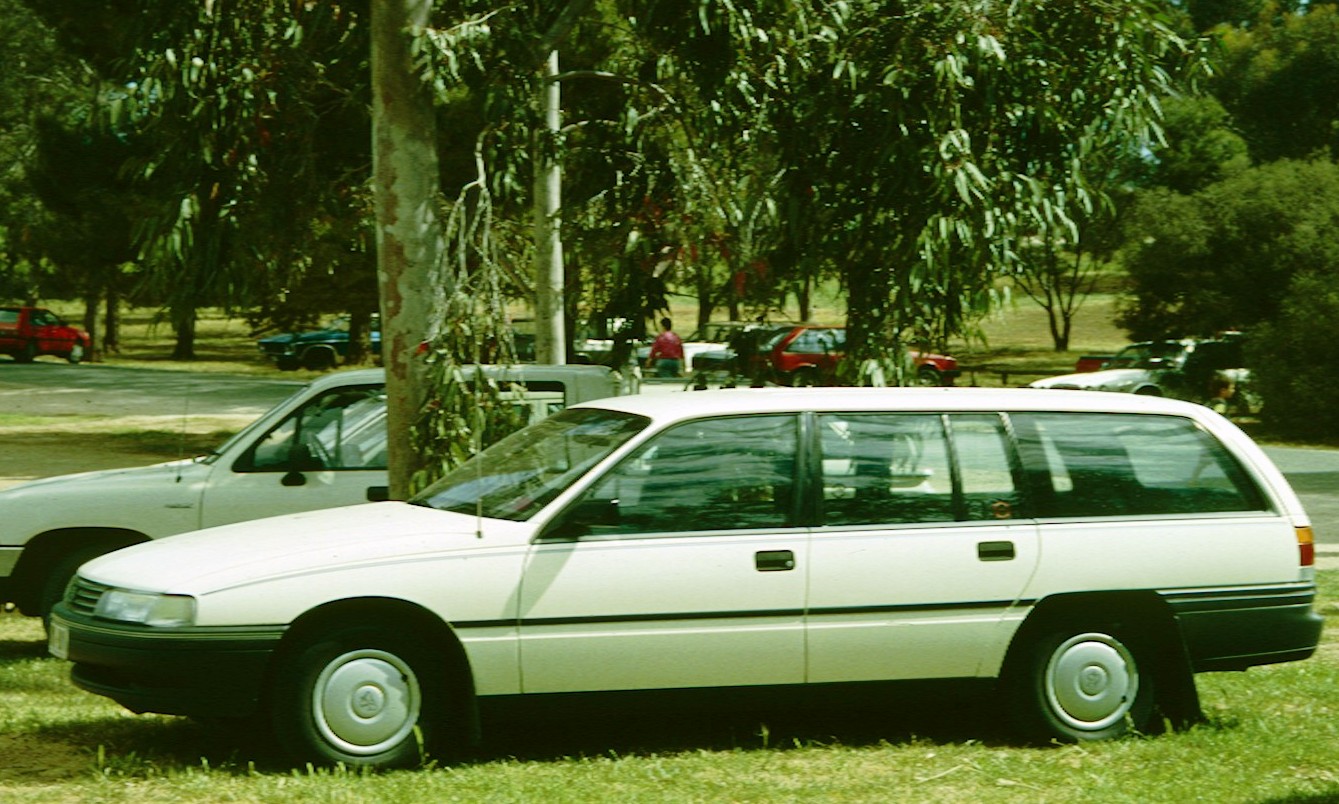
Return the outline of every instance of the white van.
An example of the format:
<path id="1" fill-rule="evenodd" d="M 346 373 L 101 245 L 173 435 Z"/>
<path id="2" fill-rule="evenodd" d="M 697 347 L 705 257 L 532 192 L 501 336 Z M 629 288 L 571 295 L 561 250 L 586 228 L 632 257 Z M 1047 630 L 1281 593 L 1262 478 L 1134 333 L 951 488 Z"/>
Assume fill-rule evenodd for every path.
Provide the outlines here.
<path id="1" fill-rule="evenodd" d="M 0 491 L 0 602 L 14 602 L 22 613 L 45 616 L 79 565 L 96 556 L 134 544 L 187 531 L 280 514 L 335 507 L 387 498 L 385 375 L 381 368 L 331 374 L 304 386 L 211 453 L 194 458 L 155 465 L 46 478 Z M 487 377 L 516 392 L 510 404 L 524 406 L 531 421 L 575 403 L 620 393 L 619 378 L 605 366 L 482 366 Z"/>
<path id="2" fill-rule="evenodd" d="M 85 564 L 52 616 L 50 650 L 72 661 L 74 683 L 139 712 L 261 718 L 298 760 L 379 767 L 413 763 L 424 749 L 447 754 L 478 731 L 478 703 L 581 693 L 652 691 L 684 694 L 718 688 L 864 690 L 869 683 L 935 678 L 996 682 L 1022 735 L 1041 741 L 1104 739 L 1198 716 L 1193 673 L 1305 659 L 1318 643 L 1311 524 L 1282 475 L 1241 431 L 1207 407 L 1150 397 L 1006 389 L 819 389 L 741 390 L 607 399 L 570 408 L 502 441 L 406 503 L 388 502 L 238 524 L 134 547 Z"/>

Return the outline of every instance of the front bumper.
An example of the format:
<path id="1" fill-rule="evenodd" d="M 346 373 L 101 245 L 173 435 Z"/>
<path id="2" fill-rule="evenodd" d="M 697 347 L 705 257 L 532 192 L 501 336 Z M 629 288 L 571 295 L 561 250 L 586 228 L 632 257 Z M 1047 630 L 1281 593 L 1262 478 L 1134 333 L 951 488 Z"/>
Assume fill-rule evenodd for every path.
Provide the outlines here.
<path id="1" fill-rule="evenodd" d="M 50 630 L 53 653 L 74 662 L 70 677 L 77 687 L 110 698 L 136 713 L 150 712 L 201 717 L 246 716 L 258 710 L 270 662 L 287 627 L 212 627 L 160 628 L 101 620 L 71 612 L 63 602 L 52 611 Z"/>

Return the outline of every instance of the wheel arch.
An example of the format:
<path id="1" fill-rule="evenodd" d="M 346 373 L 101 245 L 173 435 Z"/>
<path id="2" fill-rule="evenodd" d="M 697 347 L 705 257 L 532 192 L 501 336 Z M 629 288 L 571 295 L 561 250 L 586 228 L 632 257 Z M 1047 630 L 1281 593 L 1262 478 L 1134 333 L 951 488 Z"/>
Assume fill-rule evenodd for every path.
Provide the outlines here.
<path id="1" fill-rule="evenodd" d="M 1202 719 L 1200 707 L 1189 656 L 1174 612 L 1164 599 L 1153 590 L 1121 590 L 1053 595 L 1040 600 L 1014 634 L 1007 649 L 1001 671 L 1002 677 L 1014 668 L 1030 644 L 1050 630 L 1068 623 L 1107 624 L 1132 636 L 1149 649 L 1144 654 L 1153 658 L 1151 670 L 1157 696 L 1156 704 L 1166 719 L 1176 728 L 1184 728 Z"/>
<path id="2" fill-rule="evenodd" d="M 440 679 L 447 688 L 448 700 L 458 707 L 454 714 L 462 718 L 462 734 L 469 745 L 477 745 L 481 739 L 481 725 L 471 666 L 463 645 L 451 625 L 421 605 L 397 598 L 371 597 L 345 599 L 324 604 L 301 615 L 290 625 L 269 663 L 262 699 L 262 705 L 268 708 L 270 692 L 274 689 L 275 674 L 285 658 L 301 648 L 307 641 L 331 630 L 360 623 L 404 630 L 441 647 L 446 663 Z"/>
<path id="3" fill-rule="evenodd" d="M 21 612 L 29 616 L 37 616 L 40 603 L 39 597 L 49 573 L 67 557 L 74 554 L 96 552 L 103 554 L 149 541 L 149 535 L 131 529 L 104 527 L 76 527 L 50 530 L 32 537 L 25 545 L 14 571 L 15 585 L 13 591 L 14 602 Z"/>

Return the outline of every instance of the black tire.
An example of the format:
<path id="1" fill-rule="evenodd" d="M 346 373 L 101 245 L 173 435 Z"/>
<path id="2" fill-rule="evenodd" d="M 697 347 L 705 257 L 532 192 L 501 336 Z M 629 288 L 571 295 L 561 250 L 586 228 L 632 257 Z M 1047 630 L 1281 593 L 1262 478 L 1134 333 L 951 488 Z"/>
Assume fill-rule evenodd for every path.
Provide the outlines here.
<path id="1" fill-rule="evenodd" d="M 791 373 L 789 380 L 789 385 L 793 387 L 812 387 L 820 384 L 820 379 L 818 369 L 811 367 L 802 367 Z"/>
<path id="2" fill-rule="evenodd" d="M 336 361 L 335 351 L 327 347 L 313 347 L 304 352 L 301 359 L 302 368 L 314 371 L 325 371 L 333 368 Z"/>
<path id="3" fill-rule="evenodd" d="M 1003 684 L 1014 726 L 1026 741 L 1038 743 L 1057 741 L 1069 743 L 1110 739 L 1133 733 L 1150 733 L 1157 722 L 1156 692 L 1151 661 L 1139 642 L 1111 626 L 1074 624 L 1065 626 L 1055 625 L 1019 647 L 1019 652 L 1010 659 Z"/>
<path id="4" fill-rule="evenodd" d="M 39 593 L 37 614 L 42 618 L 44 626 L 48 626 L 51 611 L 55 604 L 62 600 L 67 587 L 81 565 L 111 551 L 105 547 L 94 547 L 76 551 L 58 560 L 52 567 L 43 581 Z"/>
<path id="5" fill-rule="evenodd" d="M 421 637 L 370 624 L 347 626 L 307 640 L 288 653 L 276 672 L 270 711 L 278 741 L 297 761 L 323 765 L 337 764 L 378 769 L 415 766 L 426 756 L 442 753 L 451 724 L 446 723 L 448 676 L 442 655 L 426 647 Z"/>
<path id="6" fill-rule="evenodd" d="M 917 383 L 921 386 L 931 387 L 944 385 L 941 373 L 938 369 L 930 365 L 922 365 L 917 370 Z"/>
<path id="7" fill-rule="evenodd" d="M 20 352 L 14 355 L 15 361 L 19 363 L 33 363 L 37 355 L 37 346 L 33 341 L 26 342 Z"/>

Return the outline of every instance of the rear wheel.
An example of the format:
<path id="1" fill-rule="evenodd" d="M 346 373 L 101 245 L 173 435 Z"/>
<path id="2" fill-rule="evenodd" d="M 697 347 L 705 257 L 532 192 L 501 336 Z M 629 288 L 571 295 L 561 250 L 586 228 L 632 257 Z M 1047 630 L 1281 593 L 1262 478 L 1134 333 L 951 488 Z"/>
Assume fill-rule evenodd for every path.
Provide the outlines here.
<path id="1" fill-rule="evenodd" d="M 403 767 L 417 764 L 426 753 L 439 749 L 451 725 L 445 722 L 447 687 L 445 666 L 438 653 L 425 646 L 423 638 L 369 624 L 349 626 L 312 638 L 297 647 L 280 666 L 272 696 L 272 714 L 278 739 L 299 761 L 379 768 Z"/>
<path id="2" fill-rule="evenodd" d="M 30 341 L 25 343 L 20 352 L 15 355 L 16 362 L 23 363 L 31 363 L 35 360 L 38 351 L 35 343 Z"/>
<path id="3" fill-rule="evenodd" d="M 813 367 L 802 367 L 791 373 L 789 384 L 794 387 L 810 387 L 819 385 L 819 373 L 817 369 Z"/>
<path id="4" fill-rule="evenodd" d="M 308 349 L 303 355 L 301 361 L 303 368 L 315 371 L 325 371 L 334 367 L 336 360 L 334 351 L 326 347 L 316 347 Z"/>
<path id="5" fill-rule="evenodd" d="M 920 366 L 917 370 L 917 381 L 920 386 L 939 386 L 943 384 L 942 380 L 942 376 L 939 370 L 933 366 L 928 364 Z"/>
<path id="6" fill-rule="evenodd" d="M 1053 627 L 1020 649 L 1007 671 L 1005 687 L 1015 726 L 1027 740 L 1073 742 L 1109 739 L 1131 733 L 1150 731 L 1155 723 L 1155 691 L 1153 677 L 1139 644 L 1112 626 Z"/>

